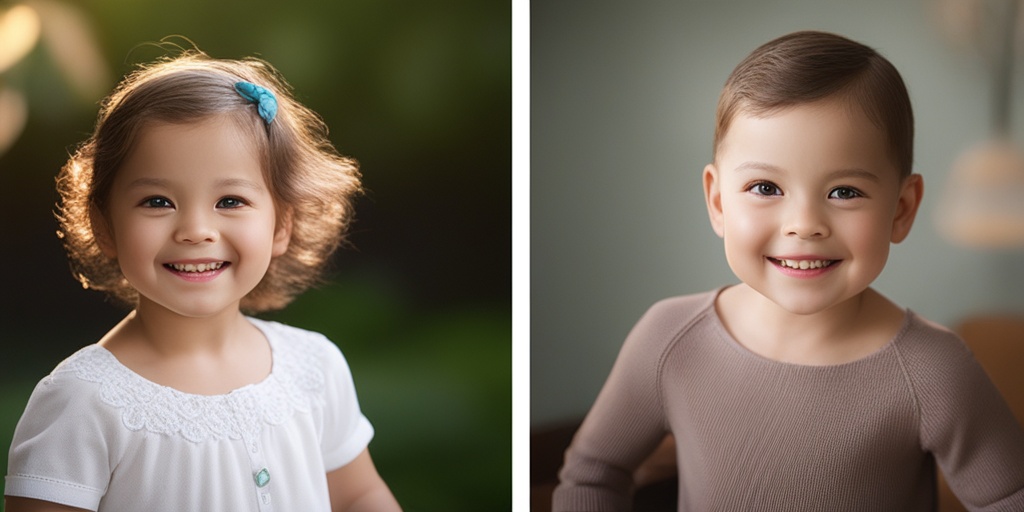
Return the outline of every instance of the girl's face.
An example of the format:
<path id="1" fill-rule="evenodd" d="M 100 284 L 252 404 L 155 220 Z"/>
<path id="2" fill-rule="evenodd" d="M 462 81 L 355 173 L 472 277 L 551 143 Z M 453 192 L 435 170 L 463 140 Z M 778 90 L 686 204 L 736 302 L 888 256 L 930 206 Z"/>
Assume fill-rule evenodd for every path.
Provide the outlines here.
<path id="1" fill-rule="evenodd" d="M 884 134 L 862 113 L 838 101 L 825 101 L 791 107 L 766 117 L 756 117 L 743 113 L 736 116 L 717 153 L 716 163 L 705 167 L 704 186 L 711 220 L 716 233 L 724 239 L 726 257 L 732 270 L 742 281 L 790 313 L 811 314 L 825 310 L 859 296 L 881 272 L 887 260 L 890 244 L 902 241 L 909 232 L 923 188 L 918 174 L 902 180 L 889 154 Z"/>
<path id="2" fill-rule="evenodd" d="M 108 202 L 107 225 L 97 229 L 100 246 L 108 257 L 116 258 L 125 277 L 140 294 L 140 306 L 155 306 L 186 317 L 206 317 L 228 310 L 237 311 L 241 299 L 259 283 L 267 271 L 271 258 L 283 254 L 288 246 L 290 232 L 287 226 L 277 228 L 274 203 L 261 169 L 258 156 L 230 118 L 214 117 L 196 123 L 184 124 L 153 123 L 142 129 L 133 151 L 115 177 Z"/>

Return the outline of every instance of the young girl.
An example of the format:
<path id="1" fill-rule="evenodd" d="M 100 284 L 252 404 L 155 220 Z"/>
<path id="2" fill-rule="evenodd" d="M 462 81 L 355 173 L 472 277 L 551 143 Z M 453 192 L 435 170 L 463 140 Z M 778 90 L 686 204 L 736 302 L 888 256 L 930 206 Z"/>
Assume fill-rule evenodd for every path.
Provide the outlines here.
<path id="1" fill-rule="evenodd" d="M 936 462 L 960 500 L 972 510 L 1024 511 L 1024 432 L 967 348 L 954 334 L 889 301 L 869 286 L 883 269 L 890 246 L 908 236 L 924 191 L 921 176 L 912 173 L 913 118 L 906 89 L 894 66 L 870 48 L 833 34 L 800 31 L 766 43 L 741 62 L 726 82 L 718 105 L 713 162 L 704 169 L 703 184 L 712 227 L 724 240 L 726 261 L 742 283 L 703 294 L 666 299 L 653 306 L 632 330 L 605 385 L 566 454 L 553 504 L 557 511 L 629 510 L 634 471 L 670 433 L 674 436 L 679 510 L 838 511 L 928 511 L 936 508 Z"/>
<path id="2" fill-rule="evenodd" d="M 14 434 L 6 483 L 6 508 L 11 512 L 34 510 L 250 510 L 255 511 L 400 510 L 366 450 L 374 430 L 360 411 L 348 366 L 340 351 L 322 335 L 242 315 L 281 308 L 316 279 L 351 218 L 350 198 L 360 189 L 356 163 L 336 153 L 318 116 L 292 99 L 288 86 L 270 65 L 258 60 L 217 60 L 193 50 L 130 74 L 104 103 L 94 134 L 65 165 L 59 177 L 61 235 L 70 256 L 75 277 L 86 287 L 104 291 L 135 308 L 102 339 L 70 356 L 37 385 Z"/>

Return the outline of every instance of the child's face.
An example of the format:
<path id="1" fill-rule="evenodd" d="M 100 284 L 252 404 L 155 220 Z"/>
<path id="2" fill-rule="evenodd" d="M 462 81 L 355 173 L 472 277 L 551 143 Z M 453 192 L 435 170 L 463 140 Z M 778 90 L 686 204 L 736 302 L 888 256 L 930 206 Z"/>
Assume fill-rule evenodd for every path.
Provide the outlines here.
<path id="1" fill-rule="evenodd" d="M 274 204 L 255 151 L 229 118 L 212 118 L 191 124 L 151 124 L 142 129 L 133 151 L 114 179 L 108 203 L 107 226 L 98 226 L 98 239 L 106 255 L 117 259 L 123 274 L 140 295 L 140 307 L 154 305 L 184 316 L 197 317 L 209 316 L 230 309 L 237 310 L 239 301 L 257 285 L 265 274 L 272 257 L 282 255 L 287 248 L 290 234 L 287 227 L 277 230 Z"/>
<path id="2" fill-rule="evenodd" d="M 837 101 L 825 101 L 791 107 L 766 117 L 755 117 L 742 112 L 737 115 L 717 151 L 716 163 L 705 167 L 704 185 L 712 226 L 724 240 L 726 257 L 733 272 L 745 283 L 789 312 L 812 315 L 860 295 L 880 273 L 885 265 L 891 243 L 901 242 L 908 234 L 922 194 L 922 181 L 917 174 L 901 180 L 891 157 L 883 134 L 864 114 Z"/>

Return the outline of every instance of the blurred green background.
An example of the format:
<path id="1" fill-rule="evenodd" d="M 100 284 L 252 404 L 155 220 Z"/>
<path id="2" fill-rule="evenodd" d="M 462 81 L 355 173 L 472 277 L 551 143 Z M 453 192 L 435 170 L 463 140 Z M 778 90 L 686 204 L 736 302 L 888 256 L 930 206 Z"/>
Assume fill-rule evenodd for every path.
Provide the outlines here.
<path id="1" fill-rule="evenodd" d="M 0 467 L 6 468 L 7 449 L 16 423 L 34 384 L 75 349 L 94 342 L 125 314 L 98 293 L 84 290 L 73 280 L 55 234 L 53 178 L 71 150 L 91 132 L 99 102 L 123 74 L 165 52 L 145 43 L 180 34 L 214 57 L 234 58 L 257 55 L 273 63 L 294 87 L 298 99 L 322 115 L 340 152 L 359 159 L 368 193 L 359 203 L 349 247 L 335 256 L 328 284 L 305 294 L 285 310 L 265 317 L 323 332 L 339 344 L 352 367 L 363 409 L 378 431 L 370 447 L 379 470 L 407 511 L 511 510 L 511 2 L 463 1 L 429 3 L 382 1 L 227 1 L 43 0 L 22 3 L 39 11 L 43 37 L 20 61 L 0 73 L 0 90 L 16 91 L 26 102 L 28 118 L 16 141 L 0 155 L 0 265 L 5 269 L 0 287 Z M 0 17 L 18 3 L 0 1 Z"/>

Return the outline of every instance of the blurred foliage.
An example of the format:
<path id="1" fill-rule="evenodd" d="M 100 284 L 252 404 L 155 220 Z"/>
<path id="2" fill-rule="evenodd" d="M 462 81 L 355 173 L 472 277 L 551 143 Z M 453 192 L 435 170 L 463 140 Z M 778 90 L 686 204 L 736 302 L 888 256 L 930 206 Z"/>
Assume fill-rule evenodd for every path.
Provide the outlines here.
<path id="1" fill-rule="evenodd" d="M 469 307 L 440 314 L 418 315 L 370 283 L 361 286 L 350 281 L 346 286 L 335 285 L 305 294 L 294 307 L 266 318 L 311 328 L 327 335 L 339 345 L 351 365 L 363 410 L 375 426 L 380 444 L 371 443 L 371 451 L 381 472 L 406 510 L 510 510 L 511 496 L 511 367 L 509 363 L 510 318 L 499 311 Z M 371 339 L 373 344 L 356 342 Z"/>
<path id="2" fill-rule="evenodd" d="M 349 245 L 335 256 L 329 283 L 304 295 L 284 311 L 266 317 L 325 333 L 342 348 L 352 367 L 362 407 L 378 431 L 370 448 L 380 471 L 406 510 L 510 510 L 511 502 L 511 2 L 463 1 L 428 3 L 359 0 L 340 2 L 199 1 L 82 0 L 68 3 L 82 12 L 110 69 L 109 86 L 135 66 L 166 54 L 152 43 L 171 35 L 183 35 L 214 57 L 237 58 L 255 54 L 273 63 L 295 88 L 296 97 L 323 116 L 340 151 L 359 160 L 368 192 L 359 202 Z M 0 82 L 25 93 L 30 117 L 20 138 L 0 159 L 0 216 L 13 221 L 0 223 L 0 265 L 17 271 L 5 273 L 0 312 L 5 329 L 0 346 L 0 464 L 6 467 L 7 446 L 32 385 L 72 351 L 95 341 L 124 314 L 96 293 L 82 290 L 70 277 L 55 231 L 53 178 L 71 150 L 91 133 L 100 97 L 83 100 L 42 44 L 0 76 Z M 0 0 L 0 10 L 14 4 Z"/>

